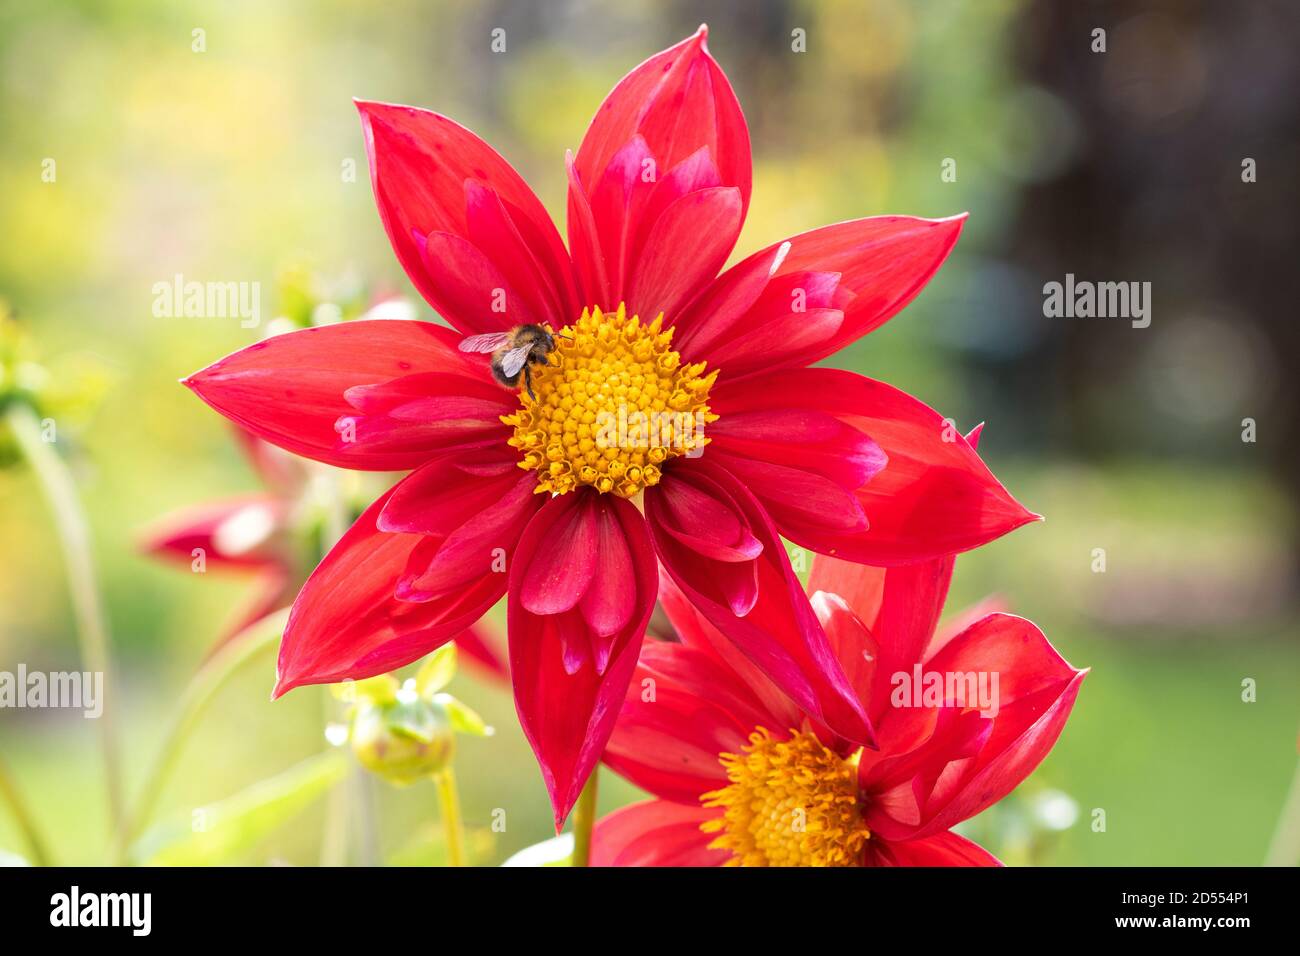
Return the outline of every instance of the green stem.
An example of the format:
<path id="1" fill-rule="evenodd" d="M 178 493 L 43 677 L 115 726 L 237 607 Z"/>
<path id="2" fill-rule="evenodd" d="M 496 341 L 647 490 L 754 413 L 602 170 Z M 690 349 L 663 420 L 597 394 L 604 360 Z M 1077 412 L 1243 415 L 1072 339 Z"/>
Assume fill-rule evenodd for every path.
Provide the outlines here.
<path id="1" fill-rule="evenodd" d="M 31 862 L 38 866 L 50 866 L 51 861 L 40 833 L 23 800 L 14 779 L 4 762 L 0 759 L 0 799 L 9 806 L 13 817 L 26 840 L 31 857 Z"/>
<path id="2" fill-rule="evenodd" d="M 1268 850 L 1265 862 L 1265 866 L 1294 866 L 1300 863 L 1300 763 L 1298 763 L 1279 821 Z"/>
<path id="3" fill-rule="evenodd" d="M 449 766 L 434 778 L 438 793 L 447 849 L 448 866 L 461 867 L 466 865 L 463 827 L 458 792 L 453 769 Z"/>
<path id="4" fill-rule="evenodd" d="M 136 838 L 150 819 L 183 745 L 195 728 L 214 697 L 228 682 L 242 665 L 278 641 L 283 632 L 287 617 L 287 609 L 264 618 L 242 631 L 209 657 L 194 675 L 182 693 L 169 730 L 147 776 L 125 834 L 127 844 Z"/>
<path id="5" fill-rule="evenodd" d="M 89 528 L 72 476 L 65 463 L 42 434 L 42 426 L 29 406 L 15 403 L 6 412 L 13 435 L 37 478 L 53 515 L 64 557 L 83 667 L 96 674 L 102 674 L 106 701 L 112 699 L 108 629 L 95 577 Z M 99 720 L 110 824 L 120 847 L 126 821 L 116 737 L 112 715 L 116 708 L 106 704 Z"/>
<path id="6" fill-rule="evenodd" d="M 596 812 L 599 764 L 593 770 L 584 787 L 575 806 L 573 822 L 574 847 L 571 865 L 577 867 L 586 867 L 590 865 L 592 834 L 596 818 Z"/>

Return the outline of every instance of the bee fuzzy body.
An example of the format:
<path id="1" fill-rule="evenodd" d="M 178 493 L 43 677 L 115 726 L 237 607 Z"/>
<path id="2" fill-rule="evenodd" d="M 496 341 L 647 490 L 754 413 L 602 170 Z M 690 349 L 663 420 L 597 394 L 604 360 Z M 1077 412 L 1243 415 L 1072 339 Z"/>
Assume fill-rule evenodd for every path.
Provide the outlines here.
<path id="1" fill-rule="evenodd" d="M 530 324 L 519 326 L 511 330 L 505 343 L 492 353 L 491 370 L 495 379 L 504 386 L 511 388 L 517 387 L 521 376 L 527 379 L 531 396 L 531 365 L 541 365 L 547 363 L 550 352 L 555 349 L 555 339 L 545 327 Z M 526 360 L 521 368 L 511 374 L 503 366 L 506 355 L 515 350 L 524 347 L 529 349 Z"/>

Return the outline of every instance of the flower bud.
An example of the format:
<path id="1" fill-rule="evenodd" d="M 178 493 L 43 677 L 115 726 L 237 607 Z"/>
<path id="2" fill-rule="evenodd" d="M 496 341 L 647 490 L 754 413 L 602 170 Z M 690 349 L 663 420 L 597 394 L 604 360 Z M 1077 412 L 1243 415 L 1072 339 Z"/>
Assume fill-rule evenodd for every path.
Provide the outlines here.
<path id="1" fill-rule="evenodd" d="M 404 786 L 440 772 L 448 766 L 454 751 L 454 732 L 447 709 L 437 702 L 423 699 L 404 690 L 397 691 L 397 699 L 387 703 L 378 703 L 364 699 L 358 702 L 352 722 L 350 740 L 354 754 L 363 766 L 394 784 Z"/>

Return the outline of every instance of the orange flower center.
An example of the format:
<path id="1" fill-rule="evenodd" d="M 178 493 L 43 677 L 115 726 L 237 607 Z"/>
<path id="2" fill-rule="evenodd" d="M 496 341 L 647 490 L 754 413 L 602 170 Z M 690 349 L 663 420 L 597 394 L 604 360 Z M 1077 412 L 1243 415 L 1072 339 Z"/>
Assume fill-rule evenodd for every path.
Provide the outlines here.
<path id="1" fill-rule="evenodd" d="M 556 349 L 550 353 L 548 363 L 532 373 L 533 397 L 521 388 L 519 410 L 500 419 L 515 430 L 508 442 L 523 453 L 519 467 L 538 471 L 537 493 L 564 494 L 584 485 L 629 499 L 660 480 L 662 463 L 675 456 L 699 454 L 708 440 L 702 436 L 705 423 L 717 420 L 707 406 L 708 393 L 718 373 L 704 374 L 705 362 L 683 365 L 677 352 L 670 349 L 673 328 L 663 329 L 663 314 L 645 324 L 622 305 L 613 314 L 586 308 L 578 320 L 555 334 Z"/>
<path id="2" fill-rule="evenodd" d="M 846 760 L 824 746 L 812 733 L 792 731 L 788 740 L 777 740 L 761 726 L 751 736 L 740 754 L 720 754 L 730 785 L 700 796 L 703 806 L 724 808 L 723 816 L 700 825 L 705 832 L 718 834 L 708 846 L 732 853 L 728 866 L 859 866 L 870 833 L 862 819 L 857 784 L 857 756 Z"/>

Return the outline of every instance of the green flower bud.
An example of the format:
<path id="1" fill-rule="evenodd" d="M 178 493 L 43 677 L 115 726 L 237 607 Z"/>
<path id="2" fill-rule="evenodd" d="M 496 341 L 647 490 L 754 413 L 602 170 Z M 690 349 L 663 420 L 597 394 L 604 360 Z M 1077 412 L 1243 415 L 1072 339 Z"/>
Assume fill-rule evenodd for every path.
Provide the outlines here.
<path id="1" fill-rule="evenodd" d="M 439 703 L 423 699 L 403 688 L 390 703 L 377 703 L 364 699 L 358 702 L 352 721 L 350 741 L 354 754 L 363 766 L 394 784 L 404 786 L 440 772 L 447 767 L 454 753 L 454 730 L 447 709 Z"/>

